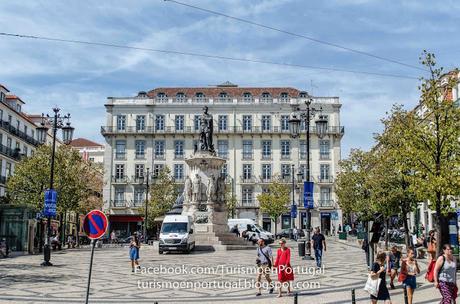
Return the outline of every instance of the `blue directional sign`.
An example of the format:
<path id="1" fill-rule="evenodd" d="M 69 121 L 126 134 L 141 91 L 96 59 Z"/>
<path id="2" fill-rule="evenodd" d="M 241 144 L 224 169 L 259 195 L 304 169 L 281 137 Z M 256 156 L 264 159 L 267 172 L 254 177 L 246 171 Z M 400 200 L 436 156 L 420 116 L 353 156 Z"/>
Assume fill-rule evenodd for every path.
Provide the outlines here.
<path id="1" fill-rule="evenodd" d="M 297 216 L 297 205 L 293 204 L 291 206 L 291 218 L 296 218 Z"/>
<path id="2" fill-rule="evenodd" d="M 53 189 L 49 189 L 45 191 L 45 201 L 44 206 L 43 215 L 47 217 L 54 217 L 57 215 L 56 214 L 57 192 Z"/>
<path id="3" fill-rule="evenodd" d="M 314 208 L 313 193 L 314 187 L 314 183 L 312 182 L 304 182 L 304 207 L 308 209 L 312 209 Z"/>

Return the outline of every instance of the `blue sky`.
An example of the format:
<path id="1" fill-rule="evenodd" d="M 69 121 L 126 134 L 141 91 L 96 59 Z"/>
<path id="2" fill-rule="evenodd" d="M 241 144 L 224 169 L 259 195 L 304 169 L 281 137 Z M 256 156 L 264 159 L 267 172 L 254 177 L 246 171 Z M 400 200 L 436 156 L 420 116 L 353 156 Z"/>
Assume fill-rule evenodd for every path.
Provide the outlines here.
<path id="1" fill-rule="evenodd" d="M 372 134 L 381 130 L 380 120 L 394 103 L 401 103 L 410 109 L 418 100 L 417 80 L 303 69 L 252 63 L 242 63 L 131 50 L 20 39 L 0 36 L 0 82 L 26 101 L 25 111 L 32 113 L 51 112 L 51 107 L 55 105 L 72 114 L 77 137 L 85 137 L 103 143 L 99 127 L 105 123 L 105 102 L 107 96 L 133 96 L 139 91 L 162 86 L 207 86 L 228 80 L 241 86 L 291 86 L 306 90 L 316 96 L 339 96 L 343 104 L 341 122 L 347 132 L 343 140 L 343 158 L 354 147 L 369 148 L 373 142 Z M 311 65 L 422 77 L 422 71 L 378 60 L 198 11 L 161 0 L 113 1 L 14 1 L 2 0 L 0 4 L 0 32 L 5 32 L 120 44 L 141 47 L 193 52 L 306 65 Z M 436 1 L 383 1 L 349 0 L 310 1 L 296 0 L 239 0 L 215 1 L 181 0 L 187 3 L 222 12 L 231 15 L 415 65 L 422 50 L 426 49 L 437 54 L 439 64 L 447 69 L 457 66 L 460 55 L 460 41 L 458 37 L 458 22 L 460 14 L 460 2 L 445 0 L 438 6 Z"/>

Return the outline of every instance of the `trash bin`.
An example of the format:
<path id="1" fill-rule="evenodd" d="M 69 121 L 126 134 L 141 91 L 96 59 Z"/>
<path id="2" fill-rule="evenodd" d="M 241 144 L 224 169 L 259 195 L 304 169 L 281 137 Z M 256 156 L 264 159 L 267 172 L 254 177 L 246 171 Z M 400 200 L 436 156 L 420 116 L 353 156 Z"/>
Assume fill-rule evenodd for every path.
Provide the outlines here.
<path id="1" fill-rule="evenodd" d="M 340 232 L 339 235 L 339 240 L 347 240 L 347 232 Z"/>
<path id="2" fill-rule="evenodd" d="M 306 241 L 304 240 L 298 240 L 298 246 L 299 256 L 303 257 L 304 255 L 305 257 L 305 247 Z"/>

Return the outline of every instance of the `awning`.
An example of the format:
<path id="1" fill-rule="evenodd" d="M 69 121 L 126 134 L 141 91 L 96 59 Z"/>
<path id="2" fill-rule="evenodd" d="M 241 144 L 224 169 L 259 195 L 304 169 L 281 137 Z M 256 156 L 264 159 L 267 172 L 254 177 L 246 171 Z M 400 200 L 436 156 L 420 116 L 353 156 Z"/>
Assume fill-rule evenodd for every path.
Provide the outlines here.
<path id="1" fill-rule="evenodd" d="M 121 215 L 110 215 L 109 218 L 109 222 L 141 222 L 143 221 L 143 217 L 139 216 Z"/>

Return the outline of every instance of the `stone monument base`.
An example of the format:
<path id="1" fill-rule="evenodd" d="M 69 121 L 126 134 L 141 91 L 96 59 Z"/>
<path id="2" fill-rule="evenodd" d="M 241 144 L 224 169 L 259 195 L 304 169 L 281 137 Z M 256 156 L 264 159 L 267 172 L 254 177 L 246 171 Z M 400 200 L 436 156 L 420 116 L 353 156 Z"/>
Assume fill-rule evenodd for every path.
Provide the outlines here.
<path id="1" fill-rule="evenodd" d="M 241 237 L 237 237 L 235 234 L 228 232 L 228 225 L 210 224 L 194 224 L 195 230 L 194 229 L 195 238 L 195 250 L 200 251 L 216 251 L 235 250 L 254 249 L 255 247 L 252 243 Z"/>

